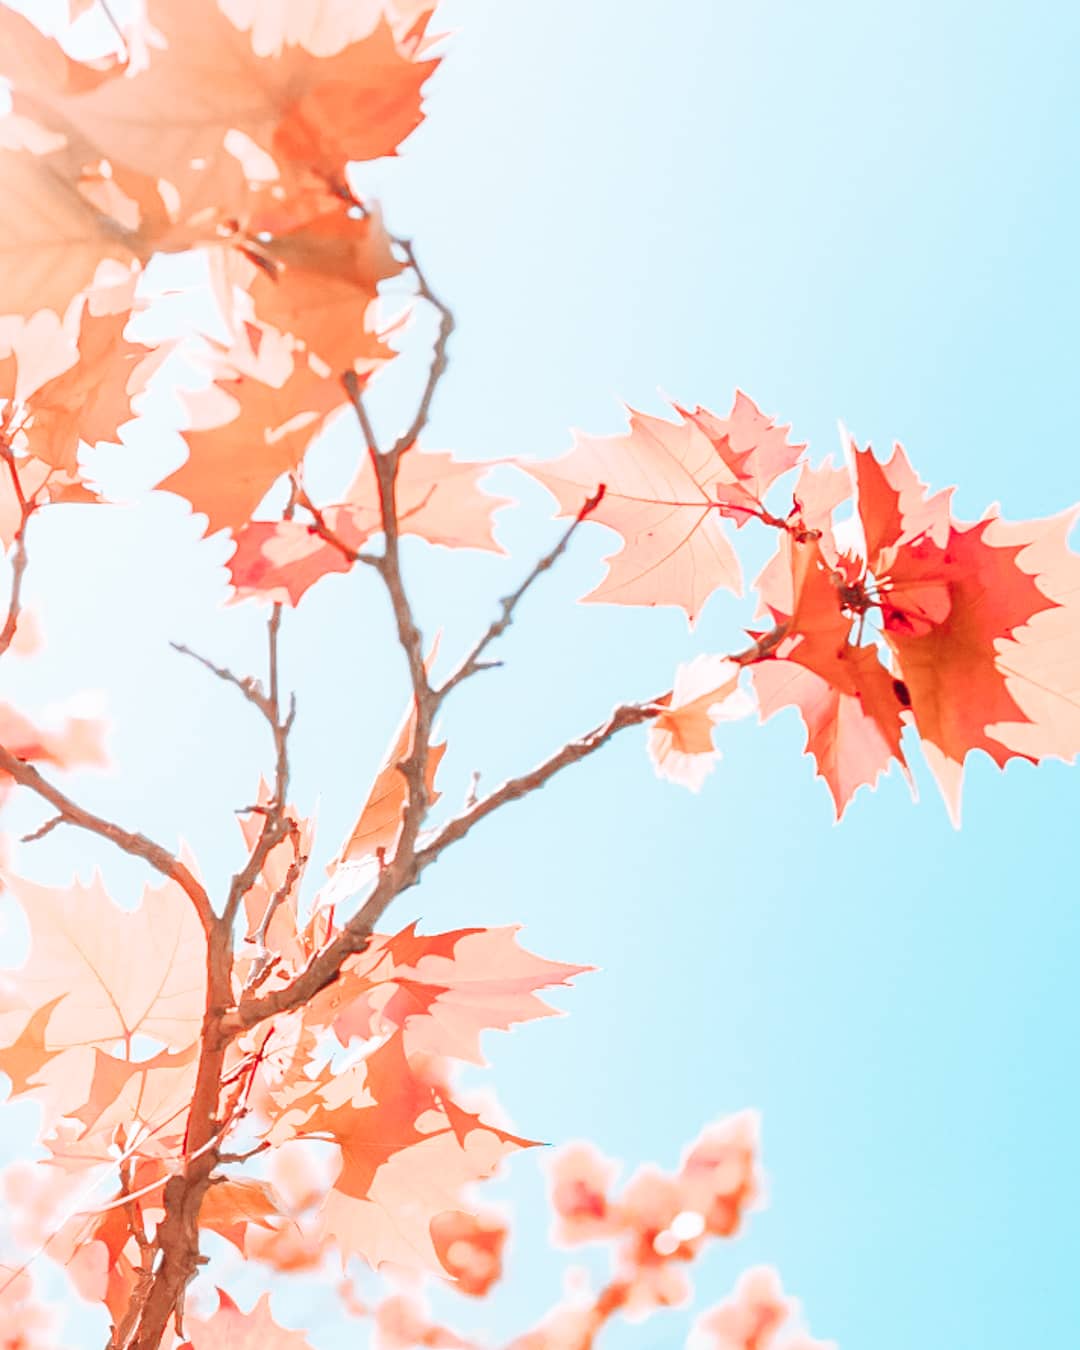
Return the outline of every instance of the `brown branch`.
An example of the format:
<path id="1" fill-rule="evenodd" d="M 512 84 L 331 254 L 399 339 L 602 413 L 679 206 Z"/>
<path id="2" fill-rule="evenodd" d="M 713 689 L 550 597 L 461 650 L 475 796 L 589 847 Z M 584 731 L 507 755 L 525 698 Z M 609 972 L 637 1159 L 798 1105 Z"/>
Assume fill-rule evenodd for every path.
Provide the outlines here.
<path id="1" fill-rule="evenodd" d="M 58 814 L 48 818 L 39 828 L 21 836 L 20 842 L 25 844 L 35 842 L 47 836 L 52 830 L 65 823 L 65 816 Z"/>
<path id="2" fill-rule="evenodd" d="M 5 747 L 0 746 L 0 769 L 22 785 L 29 788 L 54 808 L 64 822 L 107 840 L 123 851 L 144 861 L 156 871 L 174 881 L 185 891 L 194 906 L 205 932 L 210 933 L 216 920 L 207 892 L 183 863 L 165 848 L 140 833 L 132 832 L 81 807 L 27 763 Z"/>
<path id="3" fill-rule="evenodd" d="M 314 504 L 302 489 L 298 489 L 297 503 L 311 514 L 313 523 L 307 529 L 336 549 L 350 564 L 359 563 L 378 569 L 381 562 L 380 558 L 359 551 L 348 545 L 329 525 L 322 510 Z"/>
<path id="4" fill-rule="evenodd" d="M 398 454 L 416 442 L 427 423 L 435 393 L 448 365 L 448 344 L 454 330 L 455 322 L 452 310 L 432 289 L 417 259 L 412 241 L 395 237 L 394 242 L 401 248 L 416 279 L 418 294 L 438 312 L 438 329 L 427 379 L 415 414 L 407 429 L 396 440 L 392 453 Z"/>
<path id="5" fill-rule="evenodd" d="M 230 934 L 240 905 L 261 871 L 273 849 L 285 838 L 294 827 L 287 814 L 287 796 L 290 773 L 288 751 L 288 739 L 296 714 L 295 696 L 291 696 L 289 712 L 283 717 L 280 698 L 278 649 L 283 606 L 275 603 L 268 622 L 268 694 L 258 704 L 271 730 L 275 755 L 274 786 L 272 797 L 263 815 L 262 828 L 244 867 L 232 878 L 222 917 L 223 925 Z"/>
<path id="6" fill-rule="evenodd" d="M 14 638 L 21 612 L 23 583 L 29 560 L 26 541 L 26 534 L 29 521 L 36 508 L 36 503 L 27 499 L 23 490 L 14 456 L 9 446 L 5 445 L 0 449 L 0 454 L 6 463 L 20 511 L 20 522 L 14 537 L 14 548 L 12 556 L 12 583 L 7 614 L 0 635 L 0 656 L 7 652 Z"/>
<path id="7" fill-rule="evenodd" d="M 529 772 L 508 780 L 444 825 L 430 842 L 416 854 L 416 863 L 421 870 L 430 864 L 450 845 L 464 838 L 478 822 L 508 803 L 522 798 L 541 788 L 560 771 L 587 758 L 600 749 L 620 731 L 653 720 L 663 707 L 658 698 L 649 702 L 626 704 L 616 708 L 608 719 L 581 737 L 566 744 Z"/>
<path id="8" fill-rule="evenodd" d="M 183 644 L 173 641 L 169 645 L 176 651 L 193 659 L 221 680 L 232 685 L 238 689 L 244 698 L 255 706 L 261 714 L 269 720 L 273 719 L 273 706 L 256 678 L 250 676 L 242 677 L 225 667 L 218 665 L 208 658 Z"/>
<path id="9" fill-rule="evenodd" d="M 440 704 L 456 686 L 480 671 L 492 668 L 500 663 L 482 661 L 481 657 L 487 648 L 505 632 L 512 622 L 517 606 L 538 578 L 552 568 L 566 550 L 579 527 L 596 508 L 603 498 L 605 487 L 602 483 L 595 493 L 586 500 L 570 525 L 563 533 L 556 545 L 538 560 L 530 572 L 514 592 L 500 601 L 500 613 L 476 643 L 459 666 L 435 692 Z"/>
<path id="10" fill-rule="evenodd" d="M 345 376 L 344 383 L 362 426 L 378 488 L 384 544 L 378 567 L 391 603 L 399 642 L 406 659 L 414 703 L 415 727 L 409 754 L 398 764 L 407 785 L 407 798 L 395 854 L 405 857 L 411 854 L 428 808 L 427 774 L 430 756 L 430 737 L 439 702 L 428 679 L 421 633 L 416 623 L 403 580 L 400 557 L 400 534 L 396 500 L 396 483 L 401 456 L 412 442 L 401 438 L 389 452 L 381 452 L 365 407 L 358 380 L 350 373 Z"/>

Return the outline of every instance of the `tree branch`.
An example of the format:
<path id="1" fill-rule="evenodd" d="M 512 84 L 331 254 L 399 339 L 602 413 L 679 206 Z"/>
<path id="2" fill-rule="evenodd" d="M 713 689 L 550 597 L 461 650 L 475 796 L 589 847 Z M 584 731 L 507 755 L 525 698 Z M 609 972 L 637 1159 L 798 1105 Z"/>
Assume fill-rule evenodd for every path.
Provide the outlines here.
<path id="1" fill-rule="evenodd" d="M 438 329 L 427 379 L 415 414 L 407 429 L 396 440 L 392 453 L 398 454 L 416 442 L 427 423 L 435 393 L 448 365 L 448 344 L 454 330 L 455 322 L 452 310 L 432 289 L 418 261 L 412 241 L 396 237 L 393 242 L 401 248 L 411 269 L 416 277 L 418 294 L 436 310 L 439 316 Z"/>
<path id="2" fill-rule="evenodd" d="M 14 639 L 21 611 L 22 587 L 29 560 L 26 541 L 26 534 L 29 521 L 36 507 L 34 501 L 28 501 L 24 493 L 13 453 L 6 443 L 0 450 L 0 455 L 5 461 L 20 510 L 20 522 L 14 537 L 14 548 L 12 556 L 12 582 L 7 614 L 0 635 L 0 657 L 6 652 Z"/>
<path id="3" fill-rule="evenodd" d="M 0 746 L 0 769 L 22 785 L 29 788 L 53 807 L 64 822 L 107 840 L 123 851 L 144 861 L 155 870 L 177 883 L 191 899 L 205 932 L 210 933 L 216 920 L 207 892 L 183 863 L 166 849 L 140 833 L 132 832 L 81 807 L 27 763 L 5 747 Z"/>

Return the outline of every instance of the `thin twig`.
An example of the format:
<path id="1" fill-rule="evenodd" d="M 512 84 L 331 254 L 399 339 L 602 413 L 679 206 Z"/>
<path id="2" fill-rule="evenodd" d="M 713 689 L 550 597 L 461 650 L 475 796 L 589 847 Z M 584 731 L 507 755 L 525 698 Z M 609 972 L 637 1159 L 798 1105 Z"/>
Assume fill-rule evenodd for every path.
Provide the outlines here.
<path id="1" fill-rule="evenodd" d="M 454 330 L 455 322 L 452 310 L 432 289 L 418 261 L 412 241 L 397 238 L 393 241 L 401 248 L 416 279 L 418 294 L 436 310 L 439 316 L 438 330 L 433 349 L 431 365 L 417 409 L 408 427 L 395 442 L 393 453 L 399 454 L 415 443 L 427 423 L 435 393 L 448 365 L 448 344 Z"/>
<path id="2" fill-rule="evenodd" d="M 12 556 L 12 579 L 8 610 L 3 627 L 0 631 L 0 656 L 7 652 L 14 638 L 22 608 L 22 587 L 29 560 L 26 541 L 27 526 L 37 505 L 32 501 L 28 501 L 22 487 L 14 455 L 9 446 L 5 445 L 0 450 L 0 454 L 6 463 L 12 482 L 13 490 L 20 509 L 20 522 L 14 537 L 14 548 Z"/>
<path id="3" fill-rule="evenodd" d="M 262 688 L 258 680 L 250 676 L 242 677 L 225 667 L 218 665 L 208 658 L 184 644 L 173 641 L 169 644 L 174 650 L 193 659 L 221 680 L 236 687 L 247 701 L 251 702 L 267 720 L 273 720 L 273 705 Z"/>
<path id="4" fill-rule="evenodd" d="M 617 707 L 608 719 L 583 736 L 566 744 L 529 772 L 508 780 L 444 825 L 427 845 L 416 853 L 416 863 L 421 870 L 430 864 L 450 845 L 464 838 L 480 821 L 511 801 L 518 800 L 540 789 L 561 770 L 585 759 L 601 748 L 620 731 L 653 720 L 663 708 L 662 700 L 666 695 L 648 702 L 627 704 Z"/>
<path id="5" fill-rule="evenodd" d="M 65 823 L 65 817 L 61 814 L 57 814 L 48 819 L 36 829 L 22 836 L 20 842 L 26 844 L 38 841 L 48 835 L 52 830 Z"/>
<path id="6" fill-rule="evenodd" d="M 482 670 L 489 669 L 498 664 L 480 660 L 486 649 L 505 632 L 512 622 L 517 606 L 538 578 L 553 567 L 566 550 L 579 527 L 596 508 L 603 498 L 605 488 L 603 484 L 585 501 L 574 519 L 553 548 L 540 558 L 516 590 L 500 602 L 500 613 L 473 647 L 459 666 L 435 692 L 440 704 L 457 685 Z"/>
<path id="7" fill-rule="evenodd" d="M 224 1034 L 234 1036 L 274 1015 L 301 1008 L 320 991 L 335 982 L 349 957 L 365 950 L 378 922 L 392 901 L 419 881 L 424 871 L 450 847 L 465 838 L 475 826 L 502 807 L 538 791 L 563 770 L 594 755 L 622 730 L 652 721 L 667 705 L 669 692 L 649 701 L 621 705 L 604 721 L 583 736 L 569 742 L 525 774 L 511 778 L 443 825 L 423 847 L 398 848 L 393 858 L 380 870 L 375 886 L 364 905 L 336 937 L 311 956 L 306 966 L 286 986 L 257 997 L 244 996 L 237 1007 L 226 1012 L 222 1025 Z M 769 657 L 786 637 L 788 624 L 782 622 L 728 659 L 745 666 Z"/>

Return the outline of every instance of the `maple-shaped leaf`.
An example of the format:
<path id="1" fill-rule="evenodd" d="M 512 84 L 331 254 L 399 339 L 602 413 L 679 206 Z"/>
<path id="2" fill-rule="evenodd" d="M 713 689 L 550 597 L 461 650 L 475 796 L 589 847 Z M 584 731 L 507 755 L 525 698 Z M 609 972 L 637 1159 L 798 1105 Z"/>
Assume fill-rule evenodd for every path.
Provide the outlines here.
<path id="1" fill-rule="evenodd" d="M 0 148 L 0 177 L 5 187 L 0 197 L 0 278 L 5 312 L 28 315 L 44 307 L 62 313 L 76 295 L 92 284 L 100 264 L 109 259 L 130 265 L 147 254 L 137 234 L 79 193 L 77 184 L 51 166 L 46 158 Z"/>
<path id="2" fill-rule="evenodd" d="M 324 576 L 349 572 L 354 564 L 342 549 L 319 536 L 311 526 L 296 520 L 267 521 L 257 520 L 248 523 L 235 532 L 236 547 L 227 564 L 237 600 L 256 599 L 271 603 L 296 606 L 309 588 Z M 358 551 L 367 536 L 353 528 L 347 513 L 332 507 L 321 511 L 327 526 L 348 550 Z"/>
<path id="3" fill-rule="evenodd" d="M 588 518 L 623 535 L 624 548 L 608 558 L 608 576 L 584 599 L 626 604 L 673 605 L 684 609 L 692 625 L 711 593 L 722 587 L 741 593 L 740 569 L 732 547 L 722 530 L 717 507 L 718 493 L 736 483 L 736 476 L 701 429 L 688 421 L 677 423 L 631 411 L 629 435 L 596 438 L 577 433 L 572 451 L 551 463 L 521 465 L 557 497 L 561 516 L 576 517 L 602 485 L 605 493 Z"/>
<path id="4" fill-rule="evenodd" d="M 330 178 L 340 172 L 345 162 L 371 160 L 393 153 L 422 120 L 421 89 L 439 62 L 407 57 L 396 41 L 390 26 L 382 22 L 370 35 L 332 57 L 323 58 L 327 69 L 292 100 L 273 132 L 272 150 L 281 158 L 297 162 Z"/>
<path id="5" fill-rule="evenodd" d="M 234 269 L 234 280 L 251 293 L 258 318 L 299 339 L 335 372 L 353 371 L 366 375 L 394 355 L 368 321 L 379 282 L 400 273 L 403 264 L 394 257 L 389 236 L 375 211 L 357 220 L 340 206 L 290 230 L 279 232 L 258 245 L 260 265 L 251 264 L 247 275 Z"/>
<path id="6" fill-rule="evenodd" d="M 785 705 L 797 705 L 808 731 L 807 749 L 831 791 L 839 818 L 859 786 L 873 786 L 895 759 L 907 771 L 901 744 L 904 713 L 910 702 L 904 686 L 884 667 L 875 644 L 852 644 L 853 615 L 844 606 L 843 576 L 827 564 L 819 539 L 785 537 L 784 555 L 790 567 L 790 616 L 773 611 L 786 636 L 751 667 L 764 721 Z"/>
<path id="7" fill-rule="evenodd" d="M 792 543 L 820 540 L 822 553 L 829 558 L 836 558 L 837 551 L 833 530 L 833 516 L 836 509 L 851 497 L 853 489 L 852 475 L 846 465 L 834 467 L 829 456 L 820 466 L 802 465 L 792 495 L 792 509 L 787 520 L 787 528 L 779 533 L 777 551 L 764 566 L 753 584 L 760 597 L 757 615 L 790 616 L 794 608 Z"/>
<path id="8" fill-rule="evenodd" d="M 421 119 L 420 88 L 438 63 L 413 59 L 400 48 L 386 24 L 330 56 L 319 56 L 301 46 L 284 47 L 270 55 L 256 55 L 250 37 L 229 21 L 215 0 L 191 0 L 181 13 L 170 0 L 147 0 L 146 16 L 168 45 L 154 52 L 147 68 L 127 78 L 109 79 L 87 90 L 73 89 L 70 75 L 59 71 L 24 91 L 16 84 L 12 99 L 15 112 L 48 117 L 56 130 L 75 129 L 107 159 L 171 180 L 173 166 L 221 155 L 227 132 L 240 131 L 263 150 L 299 159 L 315 171 L 341 173 L 346 162 L 391 154 Z"/>
<path id="9" fill-rule="evenodd" d="M 720 512 L 732 518 L 740 526 L 763 510 L 766 495 L 775 481 L 797 465 L 806 444 L 793 444 L 789 441 L 790 425 L 778 425 L 774 418 L 765 415 L 747 395 L 737 389 L 731 413 L 723 418 L 700 406 L 691 411 L 679 409 L 685 420 L 702 430 L 734 475 L 734 482 L 726 486 L 718 484 L 715 490 Z"/>
<path id="10" fill-rule="evenodd" d="M 70 888 L 51 888 L 11 876 L 8 883 L 26 914 L 31 936 L 30 957 L 14 977 L 17 991 L 26 1004 L 37 1009 L 57 997 L 58 991 L 66 995 L 53 1011 L 46 1030 L 46 1045 L 57 1050 L 131 1043 L 136 1035 L 152 1037 L 170 1048 L 185 1049 L 197 1039 L 205 1010 L 205 937 L 190 902 L 175 882 L 146 888 L 138 908 L 123 910 L 110 899 L 99 875 L 86 884 L 76 881 Z"/>
<path id="11" fill-rule="evenodd" d="M 242 375 L 218 380 L 203 400 L 192 399 L 197 417 L 211 419 L 209 424 L 183 433 L 189 449 L 188 461 L 159 483 L 157 488 L 186 497 L 194 511 L 207 515 L 207 533 L 243 527 L 278 478 L 297 467 L 329 415 L 343 405 L 345 395 L 338 383 L 315 372 L 305 360 L 299 360 L 284 383 L 276 387 Z"/>
<path id="12" fill-rule="evenodd" d="M 400 534 L 414 535 L 437 545 L 505 553 L 493 534 L 493 514 L 511 500 L 487 494 L 478 486 L 490 466 L 457 459 L 445 452 L 423 451 L 413 445 L 402 456 L 394 490 Z M 324 575 L 347 572 L 353 564 L 336 542 L 329 541 L 298 520 L 254 521 L 237 533 L 237 548 L 228 565 L 238 598 L 255 598 L 296 605 L 306 590 Z M 373 470 L 367 460 L 340 503 L 320 509 L 321 514 L 334 539 L 349 550 L 358 551 L 368 539 L 382 531 L 381 506 Z"/>
<path id="13" fill-rule="evenodd" d="M 665 711 L 658 715 L 649 731 L 648 752 L 658 775 L 698 791 L 721 755 L 713 745 L 712 734 L 715 725 L 748 715 L 754 711 L 753 698 L 737 687 L 742 667 L 725 657 L 702 655 L 677 669 L 671 694 L 665 699 Z"/>
<path id="14" fill-rule="evenodd" d="M 25 400 L 27 447 L 32 456 L 51 467 L 72 474 L 78 470 L 77 451 L 80 441 L 93 445 L 102 441 L 116 441 L 119 427 L 134 416 L 130 403 L 143 389 L 166 348 L 161 350 L 151 362 L 152 349 L 122 337 L 131 311 L 94 315 L 88 307 L 81 316 L 75 364 L 34 390 Z"/>
<path id="15" fill-rule="evenodd" d="M 1080 751 L 1080 558 L 1067 543 L 1078 516 L 1075 509 L 1045 520 L 1011 523 L 994 516 L 983 537 L 987 545 L 1022 548 L 1016 555 L 1017 566 L 1036 577 L 1038 587 L 1055 605 L 1038 613 L 997 646 L 997 664 L 1004 677 L 1007 690 L 1021 710 L 1022 719 L 989 723 L 986 733 L 1015 752 L 1038 759 L 1054 756 L 1071 761 Z"/>
<path id="16" fill-rule="evenodd" d="M 806 751 L 813 756 L 818 772 L 831 791 L 838 819 L 860 786 L 873 786 L 894 761 L 906 765 L 901 746 L 902 720 L 907 701 L 902 685 L 885 670 L 874 647 L 846 644 L 838 651 L 827 676 L 785 656 L 785 648 L 779 649 L 775 658 L 754 665 L 752 673 L 763 722 L 787 705 L 797 706 L 807 729 Z"/>
<path id="17" fill-rule="evenodd" d="M 417 536 L 433 544 L 454 548 L 472 548 L 506 554 L 493 535 L 493 515 L 497 510 L 512 503 L 512 499 L 492 495 L 480 489 L 480 482 L 490 470 L 488 463 L 460 460 L 447 452 L 422 450 L 413 444 L 402 454 L 395 484 L 395 502 L 400 533 Z M 342 514 L 357 532 L 367 537 L 382 531 L 382 518 L 376 478 L 369 459 L 365 459 L 342 501 Z"/>
<path id="18" fill-rule="evenodd" d="M 109 1134 L 118 1126 L 123 1128 L 130 1144 L 137 1143 L 144 1153 L 167 1152 L 178 1137 L 182 1140 L 197 1070 L 197 1047 L 193 1044 L 178 1052 L 163 1051 L 146 1059 L 135 1061 L 109 1054 L 94 1046 L 94 1071 L 86 1101 L 70 1115 L 82 1123 L 88 1133 Z"/>
<path id="19" fill-rule="evenodd" d="M 208 1191 L 199 1212 L 199 1227 L 218 1233 L 244 1254 L 246 1236 L 253 1226 L 270 1232 L 274 1226 L 271 1221 L 279 1218 L 281 1211 L 281 1200 L 268 1183 L 257 1179 L 234 1177 L 226 1177 L 215 1181 Z"/>
<path id="20" fill-rule="evenodd" d="M 983 749 L 1001 767 L 1012 757 L 1030 758 L 987 733 L 990 724 L 1024 721 L 1024 712 L 1011 693 L 997 658 L 1002 645 L 1034 617 L 1056 606 L 1018 562 L 1025 544 L 993 543 L 988 537 L 990 520 L 964 529 L 952 527 L 943 547 L 926 537 L 898 548 L 881 595 L 885 638 L 895 655 L 922 743 L 955 822 L 959 819 L 961 775 L 965 758 L 974 749 Z"/>
<path id="21" fill-rule="evenodd" d="M 185 1315 L 184 1326 L 187 1340 L 181 1350 L 313 1350 L 303 1332 L 286 1330 L 274 1318 L 270 1309 L 269 1294 L 264 1293 L 249 1312 L 243 1312 L 227 1292 L 218 1288 L 218 1309 L 207 1320 Z"/>
<path id="22" fill-rule="evenodd" d="M 880 613 L 884 639 L 894 656 L 895 669 L 930 766 L 941 789 L 954 823 L 958 823 L 963 765 L 969 752 L 982 748 L 1000 767 L 1017 754 L 987 732 L 988 724 L 1023 720 L 1023 713 L 1009 691 L 997 658 L 1000 647 L 1033 619 L 1058 605 L 1018 561 L 1025 545 L 990 535 L 991 517 L 971 526 L 958 525 L 950 516 L 948 491 L 931 497 L 910 466 L 899 445 L 886 466 L 848 440 L 858 485 L 858 511 L 864 537 L 864 574 L 851 573 L 846 598 L 853 598 L 857 609 L 869 604 Z"/>
<path id="23" fill-rule="evenodd" d="M 369 970 L 362 964 L 347 972 L 336 995 L 340 1009 L 332 1025 L 343 1042 L 353 1035 L 370 1036 L 389 1026 L 402 1028 L 406 1050 L 444 1056 L 484 1065 L 479 1036 L 486 1029 L 508 1030 L 514 1024 L 552 1015 L 554 1011 L 537 996 L 537 990 L 566 984 L 589 968 L 539 958 L 516 944 L 517 927 L 461 930 L 429 937 L 416 935 L 413 925 L 360 958 L 371 963 Z"/>
<path id="24" fill-rule="evenodd" d="M 1003 649 L 1015 650 L 1029 624 L 1063 606 L 1038 574 L 1040 566 L 1068 575 L 1070 558 L 1060 534 L 1043 559 L 1033 551 L 1025 568 L 1020 555 L 1048 526 L 1030 522 L 1011 531 L 991 517 L 967 527 L 951 519 L 948 491 L 930 496 L 898 445 L 885 465 L 844 435 L 857 486 L 858 535 L 851 550 L 841 553 L 826 532 L 786 536 L 781 552 L 790 565 L 789 616 L 770 603 L 781 641 L 771 641 L 754 677 L 765 711 L 793 701 L 802 707 L 820 772 L 827 778 L 839 812 L 860 783 L 871 783 L 900 751 L 900 723 L 911 718 L 953 818 L 957 823 L 964 760 L 971 751 L 982 748 L 1000 766 L 1023 753 L 1021 732 L 998 739 L 989 728 L 998 724 L 1022 726 L 1025 715 L 998 660 Z M 1063 689 L 1077 677 L 1058 640 L 1054 657 Z M 867 624 L 876 630 L 880 647 L 859 642 Z M 802 666 L 807 674 L 776 669 L 788 661 Z M 1061 632 L 1061 619 L 1042 619 L 1053 632 Z"/>
<path id="25" fill-rule="evenodd" d="M 442 1270 L 430 1233 L 431 1220 L 445 1211 L 460 1208 L 463 1187 L 492 1173 L 506 1153 L 531 1143 L 499 1129 L 466 1112 L 416 1074 L 404 1053 L 400 1036 L 394 1036 L 364 1059 L 359 1078 L 341 1074 L 318 1090 L 321 1100 L 308 1113 L 301 1130 L 332 1138 L 341 1149 L 341 1169 L 319 1212 L 319 1230 L 336 1243 L 344 1255 L 359 1254 L 375 1266 L 385 1261 Z"/>

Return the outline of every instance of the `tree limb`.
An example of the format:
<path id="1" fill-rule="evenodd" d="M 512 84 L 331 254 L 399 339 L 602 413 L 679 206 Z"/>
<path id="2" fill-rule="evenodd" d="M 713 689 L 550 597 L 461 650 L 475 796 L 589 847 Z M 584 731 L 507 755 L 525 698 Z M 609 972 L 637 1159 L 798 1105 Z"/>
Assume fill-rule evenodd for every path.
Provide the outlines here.
<path id="1" fill-rule="evenodd" d="M 207 892 L 183 863 L 165 848 L 140 833 L 132 832 L 81 807 L 41 775 L 38 770 L 4 747 L 0 746 L 0 769 L 22 785 L 29 788 L 53 807 L 64 822 L 107 840 L 123 851 L 144 861 L 156 871 L 174 881 L 185 891 L 194 906 L 204 930 L 209 934 L 216 920 Z"/>

